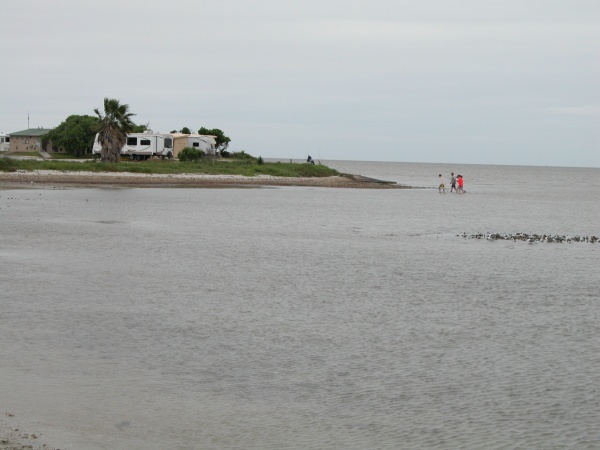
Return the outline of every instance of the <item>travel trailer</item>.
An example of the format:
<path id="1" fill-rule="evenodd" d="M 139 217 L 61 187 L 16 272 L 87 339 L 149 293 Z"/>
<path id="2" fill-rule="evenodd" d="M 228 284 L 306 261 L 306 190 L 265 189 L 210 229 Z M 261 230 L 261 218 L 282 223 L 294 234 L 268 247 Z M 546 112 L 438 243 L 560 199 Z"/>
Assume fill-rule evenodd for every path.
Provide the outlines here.
<path id="1" fill-rule="evenodd" d="M 173 133 L 174 141 L 174 156 L 177 157 L 180 151 L 187 147 L 194 148 L 204 152 L 207 155 L 215 155 L 216 151 L 216 143 L 215 136 L 209 135 L 189 134 Z"/>
<path id="2" fill-rule="evenodd" d="M 216 142 L 214 136 L 204 135 L 197 135 L 193 134 L 188 136 L 188 147 L 196 148 L 203 151 L 209 155 L 214 154 L 215 150 Z"/>
<path id="3" fill-rule="evenodd" d="M 0 133 L 0 152 L 5 152 L 9 150 L 10 142 L 10 136 L 4 133 Z"/>
<path id="4" fill-rule="evenodd" d="M 155 133 L 150 130 L 140 133 L 132 133 L 127 135 L 126 142 L 120 152 L 121 157 L 126 157 L 130 159 L 139 161 L 148 159 L 154 156 L 165 158 L 173 158 L 173 136 L 169 133 Z M 95 139 L 91 154 L 99 156 L 101 153 L 101 146 L 98 141 L 98 135 L 97 133 Z"/>

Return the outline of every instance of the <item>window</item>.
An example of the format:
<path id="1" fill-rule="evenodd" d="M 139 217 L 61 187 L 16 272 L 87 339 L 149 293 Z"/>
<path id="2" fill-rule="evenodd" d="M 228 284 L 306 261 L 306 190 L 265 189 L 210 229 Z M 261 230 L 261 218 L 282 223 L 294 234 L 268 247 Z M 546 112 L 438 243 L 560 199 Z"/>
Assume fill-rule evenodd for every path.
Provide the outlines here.
<path id="1" fill-rule="evenodd" d="M 140 141 L 140 145 L 148 145 L 148 147 L 151 143 L 152 142 L 148 139 L 141 139 Z"/>
<path id="2" fill-rule="evenodd" d="M 172 138 L 165 138 L 164 143 L 165 148 L 172 148 Z"/>
<path id="3" fill-rule="evenodd" d="M 136 146 L 137 144 L 137 137 L 128 137 L 127 140 L 127 145 L 132 146 Z"/>
<path id="4" fill-rule="evenodd" d="M 193 142 L 193 147 L 199 147 L 199 143 L 197 142 Z"/>

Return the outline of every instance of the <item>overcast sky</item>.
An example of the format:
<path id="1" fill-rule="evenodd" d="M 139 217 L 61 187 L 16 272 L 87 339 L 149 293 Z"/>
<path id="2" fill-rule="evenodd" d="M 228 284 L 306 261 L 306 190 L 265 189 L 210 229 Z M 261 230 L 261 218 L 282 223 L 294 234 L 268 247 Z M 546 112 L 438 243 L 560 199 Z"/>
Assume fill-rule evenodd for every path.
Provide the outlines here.
<path id="1" fill-rule="evenodd" d="M 0 88 L 0 131 L 17 132 L 30 127 L 56 127 L 71 114 L 94 115 L 94 108 L 102 108 L 104 96 L 129 104 L 136 123 L 147 124 L 154 130 L 220 128 L 232 139 L 230 149 L 265 157 L 305 158 L 307 154 L 322 159 L 600 167 L 600 0 L 221 0 L 177 0 L 154 2 L 143 0 L 18 0 L 1 0 L 0 54 L 3 61 Z"/>

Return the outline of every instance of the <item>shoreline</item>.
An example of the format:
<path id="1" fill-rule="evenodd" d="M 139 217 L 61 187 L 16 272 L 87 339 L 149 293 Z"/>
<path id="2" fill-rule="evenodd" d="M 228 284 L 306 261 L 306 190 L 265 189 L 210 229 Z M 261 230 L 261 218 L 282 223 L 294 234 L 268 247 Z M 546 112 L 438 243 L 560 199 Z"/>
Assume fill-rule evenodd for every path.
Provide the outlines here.
<path id="1" fill-rule="evenodd" d="M 41 434 L 31 434 L 22 429 L 19 424 L 15 422 L 13 414 L 5 413 L 5 418 L 0 419 L 0 450 L 58 450 L 48 444 L 45 439 Z"/>
<path id="2" fill-rule="evenodd" d="M 411 187 L 385 181 L 372 179 L 356 175 L 348 177 L 342 176 L 301 178 L 295 177 L 278 177 L 266 175 L 259 175 L 252 177 L 237 175 L 179 174 L 143 174 L 128 172 L 77 172 L 40 170 L 32 171 L 0 172 L 0 189 L 19 187 L 24 188 L 30 188 L 83 187 L 109 186 L 120 187 L 197 187 L 201 188 L 238 187 L 297 186 L 337 188 L 380 189 L 410 189 Z"/>

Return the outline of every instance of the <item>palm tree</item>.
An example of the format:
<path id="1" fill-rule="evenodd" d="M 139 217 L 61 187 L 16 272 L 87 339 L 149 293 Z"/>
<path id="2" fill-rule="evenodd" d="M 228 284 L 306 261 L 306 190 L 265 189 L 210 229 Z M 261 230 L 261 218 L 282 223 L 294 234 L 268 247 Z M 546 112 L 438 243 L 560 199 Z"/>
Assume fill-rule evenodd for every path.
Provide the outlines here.
<path id="1" fill-rule="evenodd" d="M 126 141 L 127 133 L 131 132 L 135 125 L 131 119 L 135 114 L 129 113 L 129 105 L 123 104 L 122 106 L 117 99 L 104 98 L 104 115 L 97 109 L 94 110 L 100 120 L 98 132 L 98 141 L 101 146 L 101 162 L 111 162 L 115 163 L 120 161 L 120 151 Z"/>

